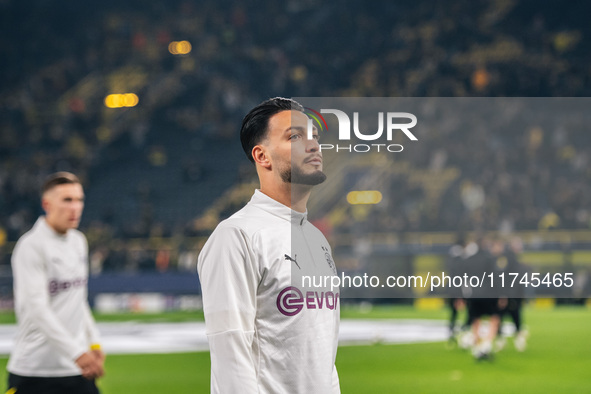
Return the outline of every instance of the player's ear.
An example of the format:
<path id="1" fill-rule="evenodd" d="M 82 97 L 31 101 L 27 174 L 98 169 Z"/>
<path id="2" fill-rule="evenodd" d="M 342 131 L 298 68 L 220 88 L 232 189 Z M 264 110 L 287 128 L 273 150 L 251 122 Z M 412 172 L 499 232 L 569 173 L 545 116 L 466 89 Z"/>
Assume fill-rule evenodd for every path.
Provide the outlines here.
<path id="1" fill-rule="evenodd" d="M 271 163 L 269 155 L 267 150 L 264 146 L 260 145 L 256 145 L 252 150 L 251 154 L 256 164 L 260 165 L 262 167 L 267 169 L 271 167 Z"/>
<path id="2" fill-rule="evenodd" d="M 50 204 L 49 198 L 45 195 L 43 197 L 42 195 L 41 204 L 42 208 L 47 214 Z"/>

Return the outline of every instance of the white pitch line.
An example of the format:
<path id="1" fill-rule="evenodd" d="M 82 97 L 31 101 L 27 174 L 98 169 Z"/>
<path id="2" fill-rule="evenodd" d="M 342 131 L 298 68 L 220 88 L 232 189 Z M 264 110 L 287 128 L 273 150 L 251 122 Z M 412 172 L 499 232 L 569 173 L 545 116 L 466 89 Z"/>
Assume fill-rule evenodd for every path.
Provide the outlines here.
<path id="1" fill-rule="evenodd" d="M 208 351 L 208 346 L 204 322 L 162 323 L 150 323 L 125 322 L 121 323 L 97 323 L 102 338 L 101 343 L 104 350 L 107 354 L 176 353 L 202 351 Z M 346 319 L 341 321 L 339 339 L 339 345 L 343 346 L 352 345 L 364 345 L 374 343 L 396 344 L 405 343 L 434 342 L 446 341 L 448 333 L 446 321 L 438 320 L 350 320 Z M 16 334 L 16 325 L 0 325 L 0 355 L 8 355 L 13 345 L 13 339 Z"/>

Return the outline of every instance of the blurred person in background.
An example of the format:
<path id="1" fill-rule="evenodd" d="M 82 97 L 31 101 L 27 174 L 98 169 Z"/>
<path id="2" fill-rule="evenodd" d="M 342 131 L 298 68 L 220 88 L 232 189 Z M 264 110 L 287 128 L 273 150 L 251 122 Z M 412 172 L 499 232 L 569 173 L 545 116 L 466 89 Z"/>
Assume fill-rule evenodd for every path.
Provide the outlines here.
<path id="1" fill-rule="evenodd" d="M 198 270 L 202 287 L 203 305 L 211 359 L 211 393 L 341 393 L 335 363 L 338 341 L 339 319 L 338 290 L 307 292 L 298 287 L 297 276 L 309 271 L 328 276 L 336 275 L 336 270 L 328 243 L 322 233 L 307 220 L 307 202 L 313 186 L 322 183 L 326 177 L 322 170 L 322 159 L 315 129 L 313 138 L 308 138 L 306 116 L 301 105 L 291 99 L 275 98 L 261 103 L 248 113 L 242 122 L 241 141 L 246 155 L 256 167 L 260 185 L 247 205 L 228 219 L 220 223 L 206 243 L 198 258 Z"/>
<path id="2" fill-rule="evenodd" d="M 466 265 L 470 258 L 478 252 L 478 246 L 473 242 L 468 242 L 464 235 L 459 235 L 455 244 L 449 249 L 446 267 L 446 273 L 451 277 L 461 276 L 467 269 Z M 456 329 L 456 323 L 459 311 L 465 310 L 466 302 L 462 295 L 462 289 L 451 286 L 448 290 L 450 298 L 447 298 L 447 303 L 450 309 L 449 332 L 448 344 L 453 345 L 457 343 L 458 331 L 466 329 L 468 322 L 461 326 L 460 330 Z"/>
<path id="3" fill-rule="evenodd" d="M 525 294 L 523 286 L 518 285 L 505 289 L 507 298 L 501 300 L 500 317 L 501 323 L 505 315 L 509 315 L 515 327 L 514 340 L 513 338 L 515 348 L 521 352 L 526 349 L 527 343 L 528 331 L 523 327 L 522 312 L 523 301 Z M 517 274 L 518 281 L 528 272 L 527 268 L 519 262 L 519 256 L 523 251 L 523 243 L 518 236 L 511 238 L 503 254 L 497 257 L 496 264 L 498 272 L 504 272 L 506 278 L 513 278 L 512 274 Z M 497 350 L 503 349 L 505 342 L 502 332 L 500 325 L 496 345 Z"/>
<path id="4" fill-rule="evenodd" d="M 470 288 L 470 298 L 468 301 L 468 324 L 472 329 L 472 354 L 478 360 L 482 360 L 491 359 L 493 355 L 493 342 L 497 335 L 500 323 L 499 298 L 494 296 L 494 288 L 490 287 L 490 283 L 485 282 L 480 286 Z M 502 253 L 504 249 L 504 244 L 502 240 L 496 239 L 489 240 L 483 237 L 478 244 L 478 249 L 469 259 L 469 263 L 467 263 L 467 273 L 470 277 L 475 276 L 480 278 L 484 274 L 493 273 L 495 269 L 494 265 L 495 257 Z M 482 321 L 488 316 L 488 327 L 485 333 L 481 332 Z"/>
<path id="5" fill-rule="evenodd" d="M 88 259 L 88 246 L 85 236 L 77 230 L 84 205 L 84 192 L 79 180 L 73 173 L 59 172 L 48 176 L 42 188 L 42 206 L 46 215 L 39 217 L 33 228 L 22 236 L 15 246 L 12 258 L 14 285 L 15 310 L 17 319 L 17 338 L 7 366 L 9 392 L 23 394 L 55 393 L 90 394 L 99 392 L 94 380 L 103 375 L 105 357 L 100 348 L 98 331 L 87 301 Z"/>

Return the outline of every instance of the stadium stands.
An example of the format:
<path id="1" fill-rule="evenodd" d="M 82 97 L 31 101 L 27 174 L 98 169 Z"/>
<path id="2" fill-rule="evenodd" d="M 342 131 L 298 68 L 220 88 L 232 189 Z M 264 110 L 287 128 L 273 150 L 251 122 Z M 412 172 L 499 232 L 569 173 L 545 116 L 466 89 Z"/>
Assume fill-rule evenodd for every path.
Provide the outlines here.
<path id="1" fill-rule="evenodd" d="M 236 139 L 241 119 L 248 108 L 270 96 L 588 96 L 591 90 L 588 68 L 591 52 L 584 43 L 590 33 L 586 18 L 589 5 L 535 4 L 540 13 L 530 13 L 532 1 L 506 2 L 476 2 L 465 0 L 433 6 L 425 2 L 366 2 L 355 0 L 326 5 L 313 0 L 243 5 L 234 2 L 206 0 L 195 4 L 189 1 L 107 2 L 70 5 L 39 2 L 32 16 L 19 1 L 1 1 L 0 52 L 5 61 L 0 64 L 0 259 L 5 270 L 12 243 L 31 226 L 40 211 L 37 186 L 45 175 L 56 170 L 70 170 L 82 176 L 88 201 L 81 228 L 89 234 L 93 254 L 106 248 L 126 256 L 97 263 L 100 270 L 155 269 L 159 238 L 168 238 L 167 247 L 201 243 L 190 237 L 204 236 L 244 198 L 222 198 L 225 192 L 252 181 L 253 175 Z M 405 158 L 389 185 L 388 221 L 378 210 L 366 213 L 376 232 L 457 231 L 458 217 L 463 230 L 534 230 L 542 228 L 574 230 L 591 229 L 590 141 L 583 124 L 573 124 L 554 129 L 502 130 L 493 134 L 475 130 L 450 131 L 422 143 L 420 155 Z M 140 102 L 133 108 L 105 108 L 104 97 L 113 94 L 136 93 Z M 152 257 L 146 264 L 133 263 L 131 243 L 119 244 L 120 240 L 144 240 Z M 466 194 L 484 193 L 487 205 L 478 214 L 465 209 Z M 168 45 L 174 40 L 189 40 L 193 50 L 187 55 L 171 55 Z M 347 233 L 347 221 L 342 219 L 333 230 Z M 179 266 L 178 253 L 173 252 L 170 270 Z M 359 176 L 360 168 L 346 175 Z"/>

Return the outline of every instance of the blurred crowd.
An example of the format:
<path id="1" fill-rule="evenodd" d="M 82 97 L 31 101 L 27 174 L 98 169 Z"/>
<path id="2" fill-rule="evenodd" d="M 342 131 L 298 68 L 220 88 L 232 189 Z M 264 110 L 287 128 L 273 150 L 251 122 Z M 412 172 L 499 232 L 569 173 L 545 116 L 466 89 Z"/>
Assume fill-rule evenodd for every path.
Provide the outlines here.
<path id="1" fill-rule="evenodd" d="M 46 174 L 59 170 L 73 171 L 84 181 L 89 203 L 82 228 L 90 237 L 95 272 L 114 270 L 193 268 L 194 252 L 185 237 L 208 234 L 195 223 L 211 203 L 210 195 L 200 195 L 200 189 L 219 195 L 229 186 L 210 176 L 220 161 L 219 151 L 229 144 L 236 146 L 240 119 L 253 106 L 267 97 L 374 96 L 395 97 L 450 96 L 588 96 L 591 90 L 589 28 L 585 17 L 591 9 L 586 3 L 564 4 L 558 2 L 457 0 L 442 3 L 403 1 L 364 1 L 324 2 L 316 0 L 253 3 L 213 0 L 194 2 L 187 0 L 68 3 L 2 1 L 0 8 L 0 100 L 0 251 L 29 229 L 40 212 L 38 188 Z M 461 172 L 454 182 L 435 202 L 427 199 L 424 189 L 402 177 L 391 180 L 387 220 L 377 211 L 375 221 L 383 221 L 380 231 L 448 231 L 478 229 L 590 228 L 589 139 L 583 124 L 571 127 L 495 133 L 480 130 L 443 134 L 419 148 L 427 154 L 409 158 L 410 171 L 454 167 Z M 250 182 L 254 172 L 241 155 L 220 158 L 236 175 L 229 183 Z M 136 93 L 140 100 L 136 108 L 105 108 L 104 98 L 111 93 Z M 168 45 L 174 40 L 188 40 L 193 48 L 187 55 L 171 55 Z M 140 248 L 119 241 L 137 237 L 151 244 L 149 256 L 143 256 Z M 175 200 L 175 191 L 185 184 L 194 184 L 183 201 Z M 161 237 L 171 238 L 180 251 L 157 247 Z M 108 184 L 108 199 L 100 192 Z M 194 210 L 183 214 L 183 205 Z M 139 175 L 145 182 L 131 182 Z"/>
<path id="2" fill-rule="evenodd" d="M 426 101 L 426 105 L 435 108 L 435 121 L 422 116 L 422 124 L 430 132 L 420 136 L 418 143 L 405 143 L 405 151 L 399 154 L 373 153 L 376 157 L 365 167 L 356 165 L 349 176 L 349 186 L 356 191 L 374 174 L 380 175 L 371 185 L 384 192 L 384 200 L 365 215 L 356 215 L 357 206 L 349 206 L 342 221 L 338 220 L 335 230 L 345 232 L 356 226 L 363 226 L 363 232 L 475 231 L 498 231 L 507 234 L 517 231 L 562 229 L 575 230 L 591 230 L 591 174 L 589 170 L 591 141 L 586 135 L 590 119 L 586 110 L 591 101 L 575 99 L 552 100 L 506 99 L 500 100 L 483 100 L 468 103 L 444 99 Z M 385 158 L 390 160 L 387 167 L 382 163 Z"/>

